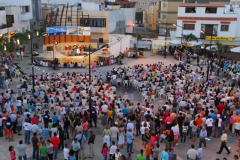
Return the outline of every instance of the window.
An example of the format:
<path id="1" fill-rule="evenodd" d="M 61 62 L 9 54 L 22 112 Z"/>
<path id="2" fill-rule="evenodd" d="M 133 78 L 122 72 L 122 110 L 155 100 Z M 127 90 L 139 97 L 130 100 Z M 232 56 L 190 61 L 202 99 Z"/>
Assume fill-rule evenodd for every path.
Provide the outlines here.
<path id="1" fill-rule="evenodd" d="M 138 8 L 139 13 L 141 10 L 141 8 Z"/>
<path id="2" fill-rule="evenodd" d="M 162 15 L 162 19 L 167 19 L 167 16 L 166 15 Z"/>
<path id="3" fill-rule="evenodd" d="M 71 17 L 69 17 L 67 18 L 68 22 L 71 22 Z"/>
<path id="4" fill-rule="evenodd" d="M 5 7 L 1 6 L 0 7 L 0 11 L 3 10 L 5 10 Z"/>
<path id="5" fill-rule="evenodd" d="M 161 13 L 158 13 L 158 17 L 160 20 L 161 16 Z"/>
<path id="6" fill-rule="evenodd" d="M 221 31 L 229 31 L 229 25 L 221 25 Z"/>
<path id="7" fill-rule="evenodd" d="M 106 27 L 106 19 L 104 18 L 88 18 L 90 19 L 86 18 L 80 18 L 80 26 L 89 26 L 90 24 L 90 27 Z"/>
<path id="8" fill-rule="evenodd" d="M 196 11 L 195 7 L 186 7 L 185 9 L 185 13 L 196 13 Z"/>
<path id="9" fill-rule="evenodd" d="M 21 6 L 20 9 L 21 13 L 25 13 L 30 11 L 30 6 Z"/>
<path id="10" fill-rule="evenodd" d="M 194 30 L 195 28 L 195 24 L 184 24 L 184 25 L 183 29 L 186 30 Z"/>
<path id="11" fill-rule="evenodd" d="M 217 8 L 212 8 L 206 7 L 205 13 L 217 13 Z"/>
<path id="12" fill-rule="evenodd" d="M 166 8 L 167 7 L 167 3 L 163 3 L 163 8 Z"/>
<path id="13" fill-rule="evenodd" d="M 7 23 L 14 23 L 14 16 L 12 15 L 6 15 L 6 19 Z"/>

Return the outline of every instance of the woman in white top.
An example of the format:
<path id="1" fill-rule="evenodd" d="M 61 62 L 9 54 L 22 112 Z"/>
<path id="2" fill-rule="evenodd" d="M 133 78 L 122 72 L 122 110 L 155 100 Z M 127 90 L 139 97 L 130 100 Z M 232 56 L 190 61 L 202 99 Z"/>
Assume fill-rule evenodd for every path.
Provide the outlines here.
<path id="1" fill-rule="evenodd" d="M 176 124 L 172 127 L 171 128 L 172 132 L 173 130 L 174 136 L 174 145 L 172 146 L 178 145 L 178 140 L 179 132 L 179 128 L 177 124 Z"/>
<path id="2" fill-rule="evenodd" d="M 22 101 L 18 98 L 17 97 L 16 103 L 17 109 L 19 114 L 22 115 L 23 114 L 22 105 Z"/>
<path id="3" fill-rule="evenodd" d="M 116 149 L 115 155 L 114 153 L 111 158 L 112 160 L 114 155 L 115 159 L 115 160 L 119 160 L 121 155 L 121 152 L 120 154 L 119 149 Z"/>

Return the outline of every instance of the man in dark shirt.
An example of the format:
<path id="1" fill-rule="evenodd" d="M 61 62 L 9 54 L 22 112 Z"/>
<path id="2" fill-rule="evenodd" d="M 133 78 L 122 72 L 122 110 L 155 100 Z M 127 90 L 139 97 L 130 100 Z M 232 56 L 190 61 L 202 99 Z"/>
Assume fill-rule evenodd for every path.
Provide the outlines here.
<path id="1" fill-rule="evenodd" d="M 13 142 L 13 122 L 12 122 L 10 117 L 8 117 L 7 122 L 6 121 L 5 126 L 7 130 L 7 138 L 9 139 L 9 143 L 12 139 Z"/>
<path id="2" fill-rule="evenodd" d="M 43 116 L 44 124 L 45 128 L 49 127 L 48 126 L 49 121 L 50 117 L 48 113 L 48 112 L 47 110 Z"/>
<path id="3" fill-rule="evenodd" d="M 39 141 L 37 137 L 37 133 L 35 132 L 33 135 L 32 139 L 30 140 L 32 140 L 33 150 L 33 156 L 32 156 L 34 160 L 35 158 L 35 156 L 37 160 L 39 160 L 39 149 L 37 144 Z"/>
<path id="4" fill-rule="evenodd" d="M 185 117 L 181 114 L 183 113 L 181 111 L 179 114 L 179 118 L 178 116 L 177 120 L 179 127 L 180 137 L 182 134 L 182 128 Z"/>
<path id="5" fill-rule="evenodd" d="M 95 137 L 96 137 L 94 133 L 93 135 L 93 131 L 88 131 L 90 132 L 90 136 L 89 137 L 88 142 L 90 153 L 89 157 L 87 158 L 92 158 L 94 156 L 94 152 L 93 148 Z"/>
<path id="6" fill-rule="evenodd" d="M 146 113 L 145 118 L 149 123 L 151 117 L 153 116 L 150 114 L 150 111 L 147 111 L 147 115 Z"/>
<path id="7" fill-rule="evenodd" d="M 94 106 L 91 112 L 93 112 L 91 114 L 93 122 L 94 122 L 95 128 L 97 127 L 97 112 L 95 107 Z"/>

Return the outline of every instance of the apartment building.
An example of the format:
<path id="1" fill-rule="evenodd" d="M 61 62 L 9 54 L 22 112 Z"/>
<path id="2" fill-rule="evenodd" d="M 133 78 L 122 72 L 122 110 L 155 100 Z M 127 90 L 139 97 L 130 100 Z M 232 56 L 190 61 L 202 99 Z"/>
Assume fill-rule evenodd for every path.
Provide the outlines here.
<path id="1" fill-rule="evenodd" d="M 181 3 L 178 8 L 177 25 L 176 33 L 176 37 L 181 37 L 183 32 L 183 36 L 184 35 L 192 33 L 199 38 L 210 39 L 208 38 L 212 36 L 217 40 L 234 40 L 237 35 L 238 31 L 236 30 L 238 23 L 238 16 L 237 11 L 239 11 L 239 8 L 234 8 L 236 9 L 235 11 L 233 6 L 232 6 L 221 4 L 206 4 L 186 3 Z"/>
<path id="2" fill-rule="evenodd" d="M 158 0 L 157 7 L 157 11 L 158 13 L 157 18 L 158 22 L 163 22 L 161 23 L 156 23 L 156 28 L 157 33 L 162 34 L 164 34 L 166 29 L 166 27 L 165 23 L 167 23 L 167 32 L 168 34 L 170 30 L 174 30 L 177 28 L 172 25 L 173 24 L 177 22 L 178 7 L 180 3 L 204 3 L 204 4 L 208 3 L 212 4 L 217 3 L 221 3 L 223 4 L 231 2 L 228 0 Z"/>
<path id="3" fill-rule="evenodd" d="M 41 23 L 42 17 L 42 0 L 32 0 L 32 19 L 30 20 L 31 26 L 32 27 L 31 30 L 34 29 L 40 29 L 42 22 Z"/>
<path id="4" fill-rule="evenodd" d="M 90 27 L 91 31 L 91 41 L 85 36 L 81 41 L 85 42 L 89 41 L 102 43 L 109 42 L 109 34 L 115 34 L 133 33 L 133 25 L 135 21 L 135 13 L 136 11 L 135 6 L 136 2 L 125 2 L 127 1 L 115 2 L 116 1 L 110 2 L 111 1 L 100 3 L 100 4 L 92 0 L 91 2 L 87 1 L 81 2 L 81 6 L 69 5 L 70 4 L 62 5 L 56 5 L 43 7 L 43 18 L 45 15 L 45 21 L 46 27 L 53 26 L 77 26 Z"/>
<path id="5" fill-rule="evenodd" d="M 4 0 L 4 3 L 0 3 L 0 27 L 0 36 L 8 35 L 9 39 L 10 37 L 10 35 L 15 33 L 16 32 L 25 32 L 26 30 L 30 30 L 30 21 L 32 18 L 32 11 L 31 0 L 23 0 L 19 1 L 11 0 Z"/>
<path id="6" fill-rule="evenodd" d="M 136 11 L 139 12 L 147 10 L 150 6 L 157 6 L 157 0 L 138 0 L 136 4 Z"/>
<path id="7" fill-rule="evenodd" d="M 153 31 L 157 30 L 156 29 L 157 12 L 157 6 L 149 6 L 149 8 L 147 10 L 143 11 L 143 21 L 144 27 L 145 27 L 150 30 Z"/>

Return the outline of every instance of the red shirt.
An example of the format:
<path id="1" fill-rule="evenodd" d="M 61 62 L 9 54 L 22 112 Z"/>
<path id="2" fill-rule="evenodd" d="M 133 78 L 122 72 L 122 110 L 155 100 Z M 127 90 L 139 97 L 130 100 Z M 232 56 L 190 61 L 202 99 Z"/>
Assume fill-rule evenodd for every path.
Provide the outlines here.
<path id="1" fill-rule="evenodd" d="M 168 116 L 165 121 L 166 121 L 166 124 L 172 124 L 174 120 L 172 117 Z"/>
<path id="2" fill-rule="evenodd" d="M 33 125 L 35 121 L 37 125 L 39 123 L 39 119 L 37 117 L 33 117 L 31 118 L 31 122 Z"/>
<path id="3" fill-rule="evenodd" d="M 59 142 L 60 144 L 60 139 L 57 137 L 55 136 L 51 138 L 51 141 L 53 145 L 53 149 L 54 148 L 58 147 Z"/>
<path id="4" fill-rule="evenodd" d="M 223 109 L 224 109 L 224 105 L 223 104 L 219 104 L 218 107 L 220 113 L 222 113 Z"/>

